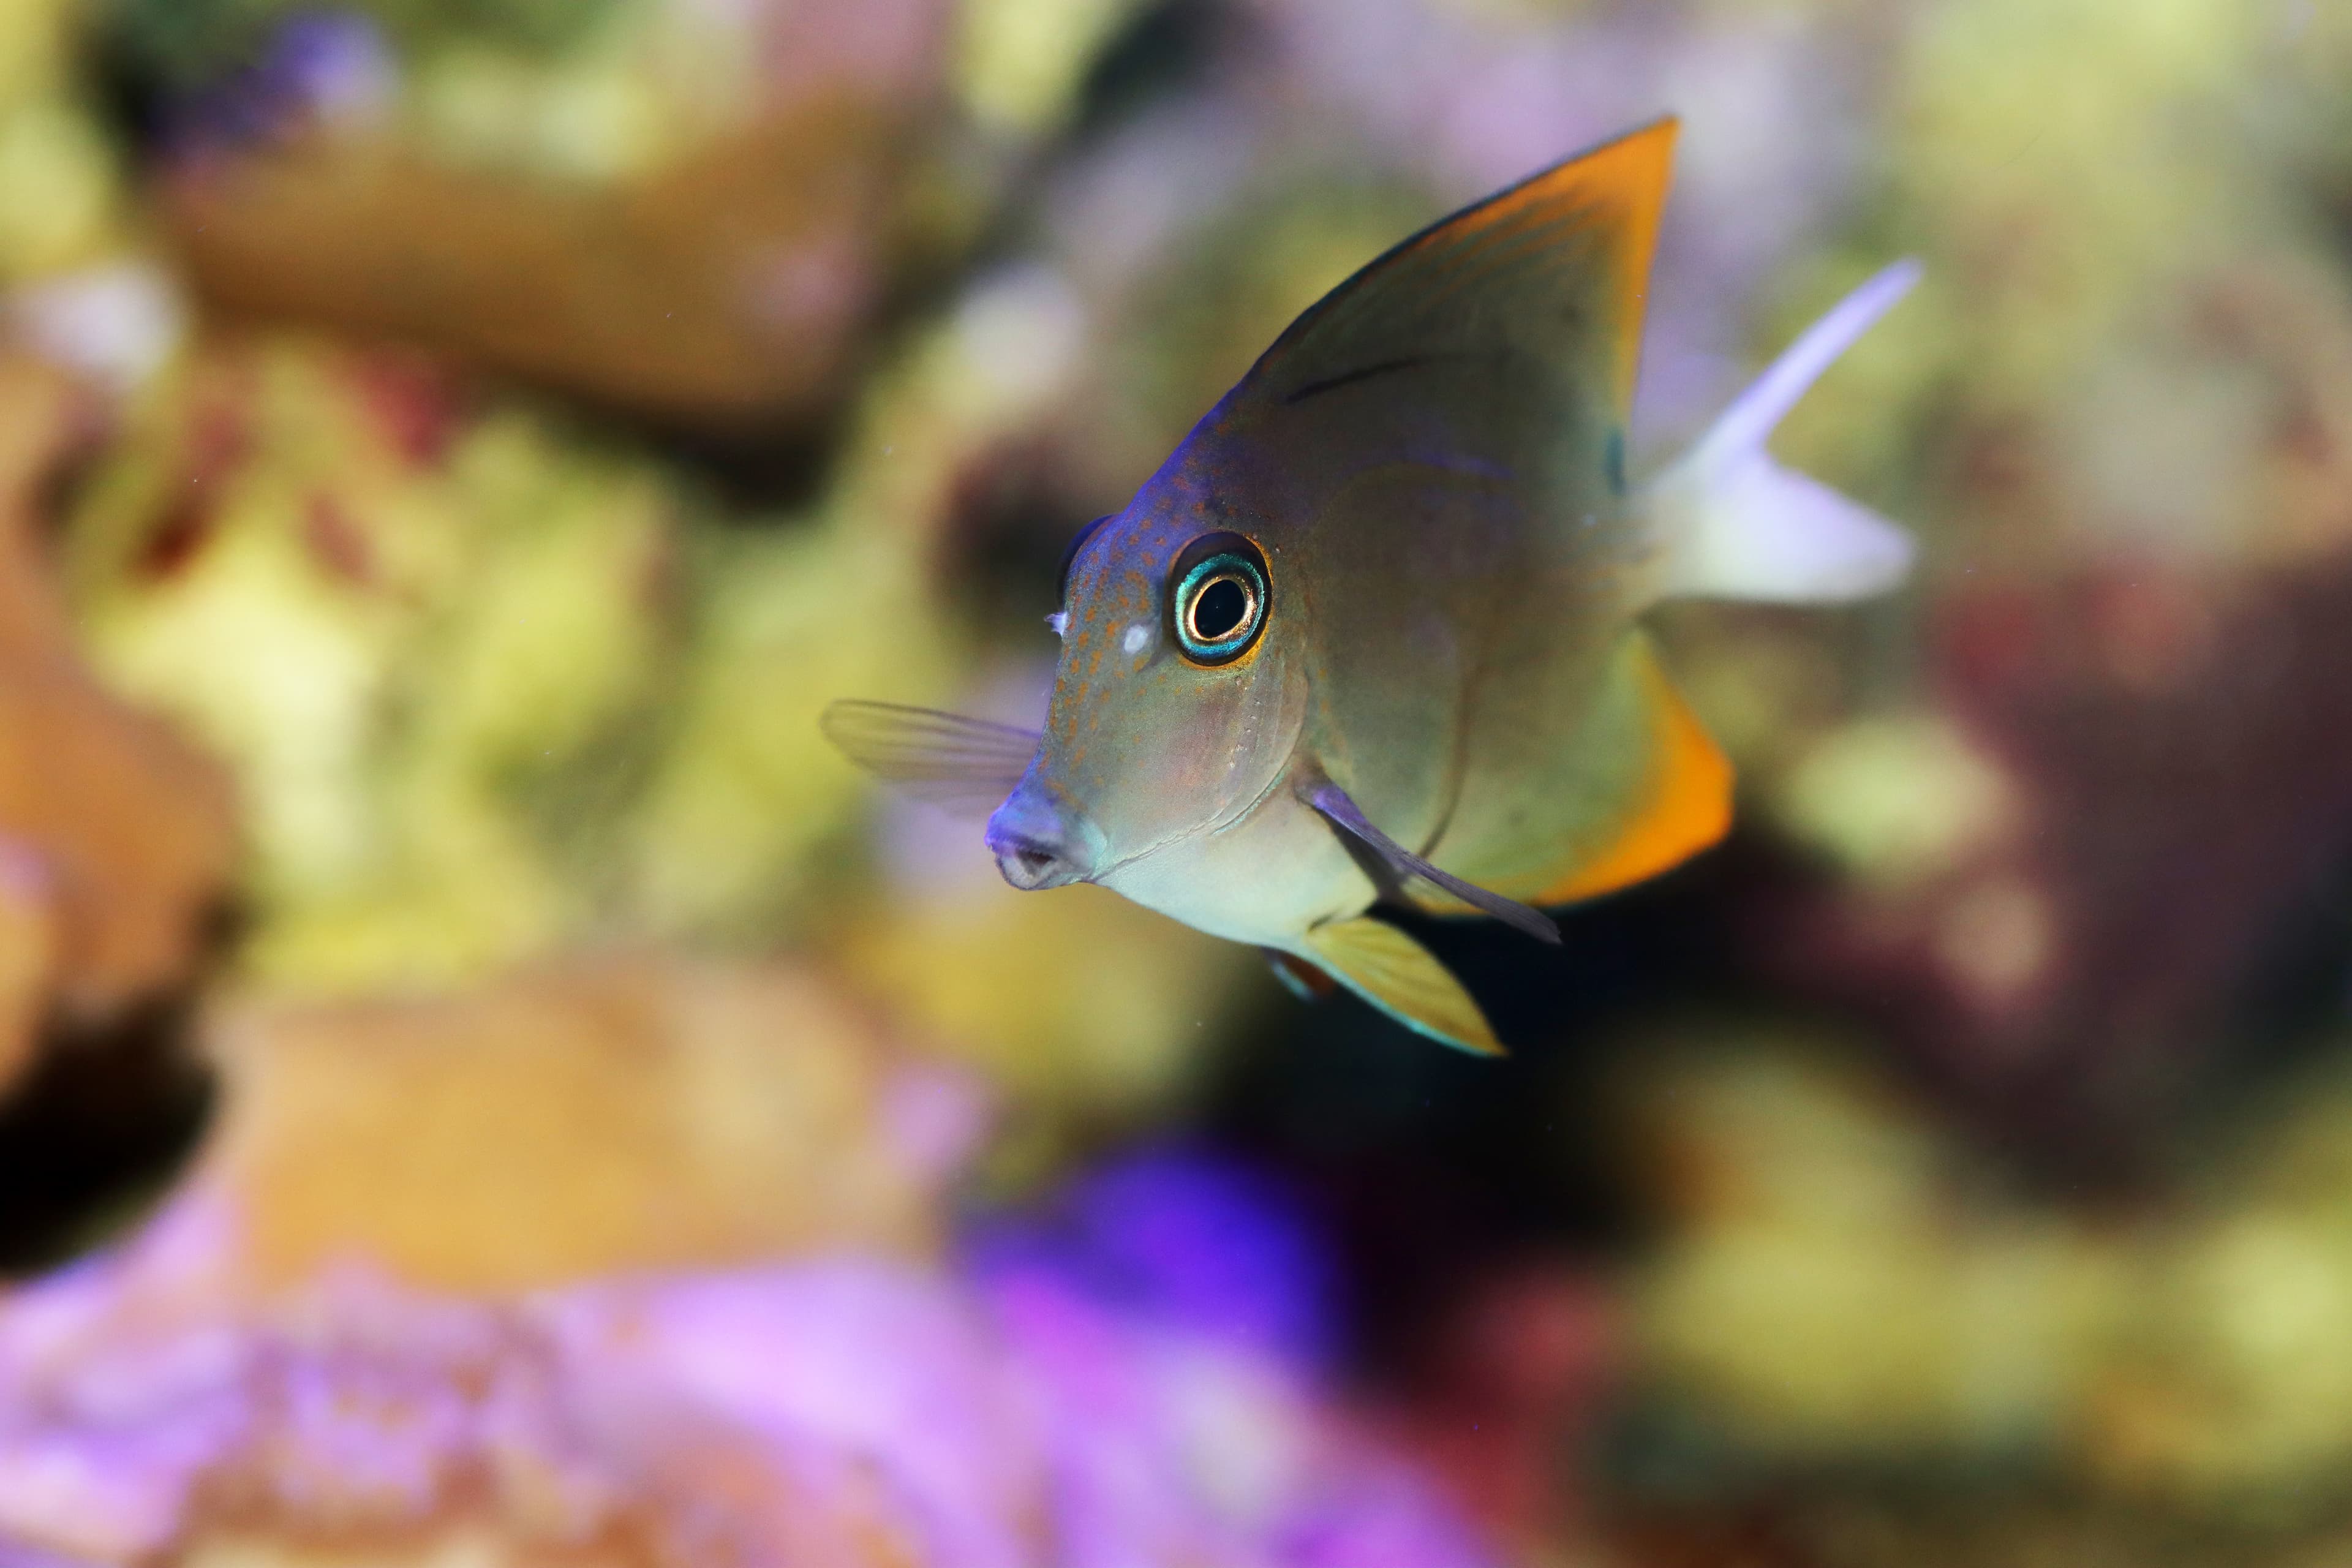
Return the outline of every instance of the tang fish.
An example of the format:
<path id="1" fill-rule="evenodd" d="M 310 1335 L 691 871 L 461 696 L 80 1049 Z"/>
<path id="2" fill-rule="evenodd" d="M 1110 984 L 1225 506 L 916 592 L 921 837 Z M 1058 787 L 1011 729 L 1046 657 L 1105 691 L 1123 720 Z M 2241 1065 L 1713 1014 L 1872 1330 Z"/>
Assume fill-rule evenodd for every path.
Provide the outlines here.
<path id="1" fill-rule="evenodd" d="M 1905 534 L 1856 503 L 1771 460 L 1765 439 L 1802 392 L 1916 280 L 1913 261 L 1882 271 L 1803 334 L 1683 458 L 1638 487 L 1627 478 L 1626 435 L 1647 281 L 1677 125 L 1668 118 L 1548 169 L 1402 241 L 1307 309 L 1200 423 L 1122 510 L 1088 525 L 1069 548 L 1052 624 L 1063 640 L 1044 732 L 880 703 L 835 703 L 824 727 L 851 759 L 919 798 L 991 810 L 984 837 L 1008 882 L 1025 889 L 1093 881 L 1209 933 L 1259 946 L 1293 984 L 1343 985 L 1424 1036 L 1477 1053 L 1502 1048 L 1473 998 L 1423 946 L 1371 911 L 1378 903 L 1492 915 L 1549 942 L 1560 937 L 1541 908 L 1586 900 L 1662 872 L 1720 837 L 1729 822 L 1732 770 L 1664 671 L 1642 615 L 1681 595 L 1802 603 L 1852 600 L 1895 584 L 1912 553 Z"/>

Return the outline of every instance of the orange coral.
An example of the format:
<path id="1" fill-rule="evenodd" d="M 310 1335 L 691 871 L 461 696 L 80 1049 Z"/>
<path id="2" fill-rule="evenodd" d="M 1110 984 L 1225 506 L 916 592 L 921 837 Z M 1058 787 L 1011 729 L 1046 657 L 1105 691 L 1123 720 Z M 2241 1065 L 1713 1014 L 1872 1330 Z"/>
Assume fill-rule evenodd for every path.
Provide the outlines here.
<path id="1" fill-rule="evenodd" d="M 76 655 L 42 549 L 38 491 L 73 437 L 78 405 L 64 382 L 23 361 L 0 362 L 0 1087 L 28 1062 L 36 1032 L 52 1009 L 95 1021 L 187 980 L 202 949 L 207 913 L 223 895 L 236 847 L 228 792 L 222 775 L 159 724 L 101 690 Z"/>
<path id="2" fill-rule="evenodd" d="M 898 1052 L 877 1025 L 812 973 L 779 964 L 756 969 L 634 955 L 541 969 L 458 997 L 331 1005 L 254 1006 L 229 1015 L 218 1031 L 230 1100 L 207 1170 L 236 1194 L 250 1219 L 255 1267 L 265 1279 L 294 1279 L 338 1255 L 362 1254 L 412 1281 L 467 1290 L 530 1288 L 618 1269 L 739 1262 L 839 1245 L 920 1256 L 934 1243 L 934 1193 L 981 1129 L 981 1100 L 962 1080 Z"/>

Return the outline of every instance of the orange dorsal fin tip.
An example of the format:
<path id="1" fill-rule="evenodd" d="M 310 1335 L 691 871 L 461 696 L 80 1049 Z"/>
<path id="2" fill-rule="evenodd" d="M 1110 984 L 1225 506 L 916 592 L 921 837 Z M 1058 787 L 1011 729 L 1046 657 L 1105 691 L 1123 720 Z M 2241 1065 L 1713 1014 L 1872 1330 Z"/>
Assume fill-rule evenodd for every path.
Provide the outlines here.
<path id="1" fill-rule="evenodd" d="M 1637 366 L 1650 266 L 1670 178 L 1677 121 L 1667 116 L 1554 165 L 1408 237 L 1328 293 L 1286 329 L 1242 384 L 1286 404 L 1326 384 L 1345 384 L 1369 365 L 1513 350 L 1554 357 L 1606 387 L 1621 422 L 1630 405 Z M 1475 310 L 1454 308 L 1470 289 L 1484 296 Z"/>
<path id="2" fill-rule="evenodd" d="M 1641 804 L 1602 847 L 1531 901 L 1544 905 L 1570 903 L 1622 889 L 1662 873 L 1721 839 L 1731 823 L 1733 767 L 1654 657 L 1643 650 L 1636 672 L 1653 723 L 1649 766 L 1639 796 Z"/>
<path id="3" fill-rule="evenodd" d="M 1426 237 L 1433 239 L 1450 228 L 1470 233 L 1503 225 L 1569 218 L 1597 223 L 1609 243 L 1603 258 L 1613 331 L 1610 365 L 1617 412 L 1622 421 L 1630 408 L 1637 375 L 1648 284 L 1661 217 L 1670 185 L 1678 118 L 1667 115 L 1573 156 L 1487 199 Z"/>
<path id="4" fill-rule="evenodd" d="M 1616 410 L 1622 423 L 1629 414 L 1636 384 L 1648 288 L 1659 226 L 1669 186 L 1678 121 L 1669 115 L 1570 164 L 1578 170 L 1591 164 L 1585 187 L 1621 215 L 1614 263 L 1617 313 L 1612 372 Z"/>

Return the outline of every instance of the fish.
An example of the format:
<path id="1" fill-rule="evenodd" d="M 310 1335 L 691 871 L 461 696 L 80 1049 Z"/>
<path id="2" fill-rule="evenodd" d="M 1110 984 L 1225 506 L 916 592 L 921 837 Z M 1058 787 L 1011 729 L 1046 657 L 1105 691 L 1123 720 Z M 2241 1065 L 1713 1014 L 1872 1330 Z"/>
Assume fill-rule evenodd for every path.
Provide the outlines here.
<path id="1" fill-rule="evenodd" d="M 1043 731 L 884 702 L 836 701 L 823 729 L 848 758 L 920 799 L 988 814 L 983 839 L 1009 884 L 1031 891 L 1090 881 L 1208 933 L 1256 947 L 1302 994 L 1345 988 L 1423 1037 L 1483 1056 L 1504 1050 L 1475 997 L 1388 910 L 1484 915 L 1558 944 L 1551 909 L 1600 897 L 1664 872 L 1720 839 L 1731 821 L 1733 769 L 1667 674 L 1643 616 L 1669 599 L 1841 603 L 1891 590 L 1907 574 L 1914 546 L 1892 521 L 1770 458 L 1766 439 L 1800 396 L 1917 280 L 1916 259 L 1886 267 L 1802 333 L 1686 452 L 1639 484 L 1628 478 L 1627 437 L 1649 279 L 1679 122 L 1668 116 L 1556 164 L 1404 238 L 1305 310 L 1119 510 L 1081 529 L 1066 556 L 1051 623 L 1062 642 Z"/>

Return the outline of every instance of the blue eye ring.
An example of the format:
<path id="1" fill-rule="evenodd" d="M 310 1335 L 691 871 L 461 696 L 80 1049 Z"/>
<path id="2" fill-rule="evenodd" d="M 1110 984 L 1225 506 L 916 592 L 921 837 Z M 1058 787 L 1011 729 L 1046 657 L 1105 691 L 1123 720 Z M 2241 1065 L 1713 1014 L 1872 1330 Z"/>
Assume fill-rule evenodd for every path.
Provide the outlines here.
<path id="1" fill-rule="evenodd" d="M 1222 531 L 1194 539 L 1180 554 L 1171 571 L 1168 606 L 1171 636 L 1188 662 L 1208 668 L 1231 664 L 1247 653 L 1264 631 L 1271 608 L 1271 582 L 1262 551 L 1244 535 Z"/>

